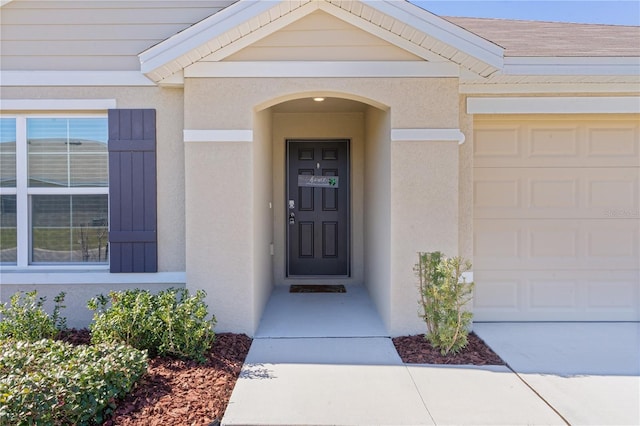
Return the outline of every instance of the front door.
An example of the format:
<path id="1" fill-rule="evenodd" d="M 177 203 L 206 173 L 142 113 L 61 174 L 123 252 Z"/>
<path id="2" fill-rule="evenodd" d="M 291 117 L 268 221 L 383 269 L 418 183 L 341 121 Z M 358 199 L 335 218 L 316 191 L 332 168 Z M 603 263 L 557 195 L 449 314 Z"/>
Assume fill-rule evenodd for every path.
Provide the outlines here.
<path id="1" fill-rule="evenodd" d="M 349 269 L 349 217 L 350 200 L 349 195 L 349 140 L 311 140 L 287 140 L 287 195 L 286 199 L 287 223 L 287 276 L 349 276 Z"/>

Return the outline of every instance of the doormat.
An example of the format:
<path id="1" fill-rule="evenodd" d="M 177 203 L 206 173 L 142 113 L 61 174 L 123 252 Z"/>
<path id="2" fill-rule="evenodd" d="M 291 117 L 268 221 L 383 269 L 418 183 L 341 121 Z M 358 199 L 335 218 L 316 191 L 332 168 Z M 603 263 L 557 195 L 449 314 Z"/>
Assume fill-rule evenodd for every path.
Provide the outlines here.
<path id="1" fill-rule="evenodd" d="M 346 293 L 346 289 L 344 285 L 290 285 L 290 293 Z"/>

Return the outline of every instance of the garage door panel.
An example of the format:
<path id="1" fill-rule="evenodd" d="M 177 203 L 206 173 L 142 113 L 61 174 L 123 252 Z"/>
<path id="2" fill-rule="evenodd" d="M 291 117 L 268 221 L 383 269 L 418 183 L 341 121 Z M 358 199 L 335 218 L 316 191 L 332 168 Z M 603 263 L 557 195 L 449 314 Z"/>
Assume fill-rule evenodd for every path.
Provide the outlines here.
<path id="1" fill-rule="evenodd" d="M 640 220 L 596 220 L 582 219 L 578 220 L 564 219 L 553 220 L 527 219 L 476 219 L 474 223 L 474 270 L 525 270 L 550 268 L 557 269 L 574 269 L 589 270 L 607 268 L 634 270 L 640 268 Z"/>
<path id="2" fill-rule="evenodd" d="M 473 142 L 474 146 L 474 167 L 636 167 L 640 165 L 639 143 L 640 135 L 637 119 L 628 120 L 576 120 L 543 122 L 539 120 L 506 120 L 502 122 L 479 122 L 475 125 Z"/>
<path id="3" fill-rule="evenodd" d="M 595 321 L 599 320 L 616 321 L 635 321 L 640 320 L 638 301 L 640 297 L 640 276 L 637 271 L 583 271 L 549 270 L 542 271 L 527 270 L 523 271 L 474 271 L 476 284 L 473 303 L 474 320 L 479 321 L 494 321 L 498 318 L 507 321 Z"/>
<path id="4" fill-rule="evenodd" d="M 474 213 L 476 218 L 608 218 L 625 215 L 629 217 L 640 214 L 640 170 L 636 168 L 579 168 L 575 169 L 555 168 L 477 168 L 474 172 Z"/>
<path id="5" fill-rule="evenodd" d="M 518 116 L 482 118 L 474 123 L 474 275 L 476 286 L 474 293 L 474 312 L 476 321 L 619 321 L 640 320 L 640 120 L 638 115 L 608 115 L 604 116 Z"/>

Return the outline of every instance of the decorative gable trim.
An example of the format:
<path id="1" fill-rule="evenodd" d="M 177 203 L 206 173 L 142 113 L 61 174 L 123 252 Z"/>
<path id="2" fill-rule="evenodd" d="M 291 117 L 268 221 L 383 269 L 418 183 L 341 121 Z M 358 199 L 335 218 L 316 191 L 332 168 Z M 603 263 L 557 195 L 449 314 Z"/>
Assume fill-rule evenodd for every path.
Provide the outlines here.
<path id="1" fill-rule="evenodd" d="M 139 55 L 142 72 L 155 82 L 161 82 L 165 79 L 206 57 L 211 61 L 219 61 L 317 10 L 321 10 L 431 62 L 454 62 L 484 77 L 491 75 L 503 66 L 503 48 L 407 2 L 384 0 L 355 0 L 347 2 L 333 0 L 269 1 L 241 0 L 236 3 L 149 49 Z"/>

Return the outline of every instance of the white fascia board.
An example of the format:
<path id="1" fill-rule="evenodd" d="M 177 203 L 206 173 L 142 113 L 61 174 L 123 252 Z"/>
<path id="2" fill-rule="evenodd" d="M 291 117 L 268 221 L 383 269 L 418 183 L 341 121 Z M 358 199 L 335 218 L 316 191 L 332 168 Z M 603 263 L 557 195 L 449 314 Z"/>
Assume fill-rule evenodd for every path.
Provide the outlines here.
<path id="1" fill-rule="evenodd" d="M 436 63 L 419 61 L 392 62 L 388 61 L 322 61 L 298 62 L 278 61 L 276 62 L 198 62 L 186 68 L 183 76 L 193 78 L 220 77 L 285 77 L 289 78 L 300 77 L 416 77 L 459 77 L 459 65 L 451 62 Z"/>
<path id="2" fill-rule="evenodd" d="M 143 73 L 148 73 L 178 58 L 252 18 L 276 6 L 282 1 L 239 0 L 235 3 L 179 33 L 152 47 L 138 55 Z"/>
<path id="3" fill-rule="evenodd" d="M 550 75 L 554 76 L 563 75 L 590 76 L 603 76 L 640 75 L 640 57 L 506 57 L 504 63 L 503 75 Z"/>
<path id="4" fill-rule="evenodd" d="M 400 141 L 455 141 L 462 145 L 466 139 L 464 134 L 458 129 L 431 129 L 423 128 L 417 129 L 414 128 L 410 129 L 391 129 L 391 140 L 395 142 Z"/>
<path id="5" fill-rule="evenodd" d="M 49 86 L 123 86 L 155 86 L 155 83 L 150 80 L 138 71 L 16 71 L 11 70 L 0 72 L 0 87 L 21 86 L 27 87 L 32 86 L 48 87 Z"/>
<path id="6" fill-rule="evenodd" d="M 71 111 L 75 110 L 82 111 L 102 111 L 116 108 L 116 99 L 0 99 L 0 110 L 13 111 Z"/>
<path id="7" fill-rule="evenodd" d="M 506 98 L 484 97 L 475 98 L 470 96 L 467 100 L 467 114 L 578 114 L 601 113 L 640 113 L 640 96 L 621 96 L 619 97 L 512 97 Z"/>
<path id="8" fill-rule="evenodd" d="M 501 69 L 504 63 L 504 48 L 435 15 L 417 6 L 405 1 L 381 0 L 361 0 L 364 4 L 411 26 L 435 38 L 496 68 Z"/>
<path id="9" fill-rule="evenodd" d="M 219 129 L 203 130 L 185 129 L 183 132 L 183 138 L 185 143 L 188 142 L 253 142 L 253 130 L 235 129 Z"/>

